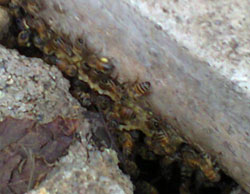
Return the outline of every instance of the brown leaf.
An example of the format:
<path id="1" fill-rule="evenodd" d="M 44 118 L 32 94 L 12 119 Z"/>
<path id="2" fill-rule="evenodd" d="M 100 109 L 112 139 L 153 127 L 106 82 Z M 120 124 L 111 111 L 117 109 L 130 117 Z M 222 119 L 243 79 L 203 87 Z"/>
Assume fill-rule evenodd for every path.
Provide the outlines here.
<path id="1" fill-rule="evenodd" d="M 49 123 L 45 124 L 38 124 L 36 121 L 27 119 L 16 119 L 9 117 L 0 123 L 0 193 L 24 193 L 31 189 L 42 181 L 42 180 L 53 167 L 53 163 L 66 153 L 67 153 L 67 149 L 73 141 L 75 132 L 78 125 L 78 120 L 74 119 L 58 117 Z"/>
<path id="2" fill-rule="evenodd" d="M 24 119 L 22 120 L 11 118 L 12 117 L 7 117 L 4 121 L 0 123 L 0 149 L 1 151 L 4 147 L 9 145 L 10 144 L 15 142 L 22 137 L 30 130 L 34 127 L 35 123 L 36 122 L 28 119 Z"/>

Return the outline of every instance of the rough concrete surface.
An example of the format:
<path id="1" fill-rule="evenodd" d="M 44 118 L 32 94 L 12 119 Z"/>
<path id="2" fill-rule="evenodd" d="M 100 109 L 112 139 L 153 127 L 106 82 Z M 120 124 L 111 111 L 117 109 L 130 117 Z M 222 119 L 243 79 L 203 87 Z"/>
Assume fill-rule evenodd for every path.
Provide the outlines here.
<path id="1" fill-rule="evenodd" d="M 158 0 L 150 1 L 136 0 L 138 1 L 90 0 L 48 0 L 43 2 L 42 10 L 36 15 L 44 18 L 56 31 L 69 34 L 72 39 L 79 36 L 86 37 L 89 44 L 102 54 L 114 58 L 120 81 L 134 80 L 138 77 L 142 80 L 150 80 L 153 86 L 152 93 L 149 100 L 155 109 L 163 114 L 173 126 L 177 128 L 190 141 L 209 152 L 217 158 L 223 168 L 232 176 L 246 189 L 250 192 L 250 130 L 249 59 L 249 0 L 244 0 L 239 3 L 235 0 L 211 1 L 164 1 Z"/>
<path id="2" fill-rule="evenodd" d="M 82 138 L 82 143 L 77 142 L 69 148 L 69 154 L 61 159 L 56 166 L 57 166 L 38 190 L 27 193 L 108 193 L 133 193 L 133 187 L 128 177 L 122 174 L 118 167 L 116 155 L 112 150 L 107 149 L 100 151 L 96 149 L 89 144 L 90 141 L 86 139 L 92 128 L 91 124 L 84 120 L 82 112 L 84 111 L 76 100 L 69 94 L 69 82 L 63 78 L 62 74 L 56 67 L 47 65 L 39 59 L 31 58 L 27 58 L 18 54 L 17 51 L 11 50 L 10 51 L 0 46 L 0 121 L 9 116 L 20 119 L 25 118 L 35 119 L 41 123 L 47 123 L 59 116 L 79 119 L 80 122 L 78 130 Z"/>
<path id="3" fill-rule="evenodd" d="M 249 78 L 250 72 L 250 19 L 250 14 L 249 10 L 250 2 L 249 0 L 238 1 L 234 0 L 212 1 L 207 1 L 203 0 L 197 2 L 196 0 L 168 1 L 142 0 L 130 0 L 129 3 L 138 9 L 140 13 L 144 15 L 159 25 L 169 34 L 171 38 L 175 40 L 182 46 L 188 49 L 191 54 L 200 59 L 206 61 L 213 70 L 217 71 L 231 81 L 241 87 L 250 96 L 250 82 Z"/>

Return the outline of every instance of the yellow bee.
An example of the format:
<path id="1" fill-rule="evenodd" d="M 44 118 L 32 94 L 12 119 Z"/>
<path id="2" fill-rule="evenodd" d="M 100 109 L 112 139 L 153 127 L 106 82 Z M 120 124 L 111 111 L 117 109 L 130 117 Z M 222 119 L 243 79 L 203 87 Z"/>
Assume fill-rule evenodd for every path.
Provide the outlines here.
<path id="1" fill-rule="evenodd" d="M 67 76 L 71 77 L 75 77 L 76 76 L 78 71 L 76 66 L 71 64 L 67 66 L 66 69 L 62 70 Z"/>
<path id="2" fill-rule="evenodd" d="M 171 137 L 171 136 L 164 131 L 162 130 L 155 132 L 152 137 L 147 137 L 145 138 L 145 142 L 154 153 L 158 155 L 167 155 L 165 154 L 171 155 L 175 153 L 177 151 L 178 147 L 172 144 Z"/>
<path id="3" fill-rule="evenodd" d="M 185 164 L 190 166 L 195 169 L 200 169 L 210 182 L 218 182 L 220 179 L 220 175 L 217 171 L 217 169 L 215 169 L 211 160 L 207 155 L 202 154 L 202 155 L 197 153 L 193 150 L 186 146 L 186 147 L 183 148 L 182 153 L 183 160 Z"/>
<path id="4" fill-rule="evenodd" d="M 176 168 L 178 163 L 177 163 L 180 159 L 178 155 L 178 153 L 176 153 L 170 156 L 171 155 L 164 155 L 163 158 L 160 159 L 160 165 L 161 173 L 165 180 L 170 181 L 173 177 L 175 174 L 175 168 Z"/>
<path id="5" fill-rule="evenodd" d="M 134 88 L 135 92 L 140 95 L 145 95 L 149 93 L 150 91 L 151 86 L 150 82 L 146 81 L 147 82 L 142 82 L 135 85 Z"/>
<path id="6" fill-rule="evenodd" d="M 113 64 L 108 59 L 104 57 L 98 58 L 96 56 L 92 56 L 88 58 L 88 63 L 90 67 L 94 68 L 99 71 L 106 75 L 111 75 L 113 72 L 115 68 Z"/>
<path id="7" fill-rule="evenodd" d="M 99 95 L 95 97 L 94 98 L 95 104 L 97 105 L 100 110 L 105 111 L 107 110 L 111 110 L 113 106 L 113 101 L 110 99 L 111 98 L 105 95 Z"/>
<path id="8" fill-rule="evenodd" d="M 176 153 L 177 148 L 172 145 L 171 138 L 164 130 L 162 130 L 155 134 L 158 134 L 154 136 L 153 137 L 153 141 L 157 146 L 158 144 L 158 151 L 161 152 L 165 152 L 163 153 L 168 154 L 172 155 L 175 151 Z"/>
<path id="9" fill-rule="evenodd" d="M 99 79 L 101 79 L 99 83 L 99 87 L 103 90 L 107 90 L 108 91 L 115 94 L 119 94 L 117 85 L 116 85 L 115 81 L 110 78 L 101 77 L 101 76 L 100 74 Z"/>
<path id="10" fill-rule="evenodd" d="M 52 31 L 47 29 L 49 28 L 47 26 L 41 19 L 34 19 L 28 18 L 26 22 L 27 22 L 27 25 L 34 29 L 35 29 L 39 36 L 43 41 L 47 41 L 51 39 L 52 37 Z"/>
<path id="11" fill-rule="evenodd" d="M 143 160 L 147 160 L 151 161 L 156 160 L 156 155 L 145 146 L 140 146 L 136 148 L 136 151 L 139 156 L 140 154 L 140 156 Z"/>
<path id="12" fill-rule="evenodd" d="M 137 178 L 139 176 L 140 172 L 135 162 L 130 160 L 126 159 L 122 166 L 124 171 L 125 171 L 126 174 L 128 174 L 133 178 Z"/>
<path id="13" fill-rule="evenodd" d="M 128 86 L 128 95 L 134 99 L 136 99 L 142 96 L 144 96 L 150 94 L 151 90 L 151 83 L 147 81 L 143 82 L 137 83 L 137 80 L 132 86 Z"/>
<path id="14" fill-rule="evenodd" d="M 25 47 L 29 47 L 31 46 L 30 39 L 31 32 L 28 30 L 24 30 L 22 31 L 18 34 L 18 38 L 17 40 L 19 45 Z"/>
<path id="15" fill-rule="evenodd" d="M 117 117 L 113 112 L 110 112 L 106 113 L 106 115 L 107 125 L 110 130 L 117 130 L 119 128 L 120 124 L 119 118 L 117 118 Z"/>
<path id="16" fill-rule="evenodd" d="M 20 6 L 19 6 L 15 3 L 11 2 L 7 5 L 9 6 L 9 11 L 10 15 L 15 16 L 13 17 L 17 18 L 21 17 L 22 13 L 21 12 Z"/>
<path id="17" fill-rule="evenodd" d="M 200 168 L 201 170 L 208 179 L 209 180 L 212 182 L 217 182 L 219 181 L 221 177 L 218 171 L 220 170 L 216 167 L 214 167 L 213 163 L 210 157 L 206 154 L 202 154 L 201 157 Z"/>
<path id="18" fill-rule="evenodd" d="M 136 118 L 136 115 L 133 109 L 128 107 L 122 106 L 121 108 L 120 106 L 119 114 L 122 119 L 127 120 L 131 120 Z"/>
<path id="19" fill-rule="evenodd" d="M 35 35 L 33 38 L 33 42 L 34 46 L 38 48 L 39 50 L 43 51 L 45 43 L 38 35 Z M 49 53 L 48 51 L 47 53 Z"/>
<path id="20" fill-rule="evenodd" d="M 27 20 L 31 19 L 28 17 L 23 18 L 22 19 L 20 18 L 16 19 L 17 24 L 18 28 L 18 29 L 23 30 L 30 30 L 30 26 L 28 24 Z"/>
<path id="21" fill-rule="evenodd" d="M 92 102 L 91 97 L 89 93 L 86 93 L 82 91 L 78 91 L 74 94 L 78 97 L 77 98 L 83 107 L 88 107 L 92 105 Z"/>
<path id="22" fill-rule="evenodd" d="M 113 101 L 119 101 L 121 98 L 122 93 L 120 92 L 120 88 L 117 81 L 113 79 L 109 78 L 101 72 L 99 72 L 88 65 L 90 64 L 88 62 L 86 66 L 85 63 L 77 63 L 77 65 L 79 69 L 78 75 L 78 79 L 88 83 L 90 88 L 97 92 L 101 95 L 106 95 L 110 97 Z"/>
<path id="23" fill-rule="evenodd" d="M 74 77 L 76 76 L 78 71 L 76 66 L 69 63 L 70 62 L 66 59 L 60 59 L 55 56 L 49 56 L 48 58 L 47 56 L 47 61 L 48 61 L 53 64 L 57 66 L 60 70 L 68 76 L 70 77 Z"/>
<path id="24" fill-rule="evenodd" d="M 81 38 L 77 38 L 73 45 L 72 50 L 72 52 L 76 55 L 83 55 L 84 54 L 83 51 L 84 46 L 85 48 L 84 42 L 85 41 Z"/>
<path id="25" fill-rule="evenodd" d="M 152 130 L 157 131 L 161 130 L 161 120 L 158 118 L 154 116 L 150 116 L 147 120 L 146 123 L 149 129 L 150 128 Z"/>
<path id="26" fill-rule="evenodd" d="M 52 41 L 50 40 L 46 42 L 43 46 L 44 47 L 40 47 L 42 48 L 42 52 L 47 55 L 53 55 L 55 53 L 55 49 L 53 47 Z"/>
<path id="27" fill-rule="evenodd" d="M 25 7 L 25 10 L 29 13 L 33 15 L 37 13 L 41 10 L 42 7 L 40 3 L 39 5 L 38 2 L 39 1 L 29 0 L 24 3 L 22 3 L 23 7 Z"/>
<path id="28" fill-rule="evenodd" d="M 127 156 L 130 156 L 131 155 L 134 144 L 133 140 L 131 136 L 128 132 L 122 132 L 121 134 L 120 132 L 119 138 L 119 142 L 122 146 L 123 154 Z"/>
<path id="29" fill-rule="evenodd" d="M 57 37 L 53 39 L 53 44 L 55 45 L 53 45 L 56 51 L 55 53 L 57 57 L 61 58 L 65 58 L 66 56 L 73 57 L 72 47 L 64 40 L 60 37 Z"/>
<path id="30" fill-rule="evenodd" d="M 87 62 L 83 60 L 81 62 L 80 60 L 77 64 L 77 65 L 83 72 L 87 74 L 88 73 L 92 70 L 91 69 Z"/>

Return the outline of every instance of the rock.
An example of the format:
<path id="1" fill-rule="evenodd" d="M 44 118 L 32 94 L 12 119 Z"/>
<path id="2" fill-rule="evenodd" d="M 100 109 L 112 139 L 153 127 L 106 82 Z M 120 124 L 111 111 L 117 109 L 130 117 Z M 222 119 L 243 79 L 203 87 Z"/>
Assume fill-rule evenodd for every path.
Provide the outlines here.
<path id="1" fill-rule="evenodd" d="M 110 149 L 105 149 L 101 151 L 90 144 L 91 132 L 92 126 L 84 119 L 83 114 L 88 114 L 69 93 L 69 82 L 63 78 L 62 74 L 56 67 L 47 65 L 39 59 L 33 58 L 27 58 L 18 54 L 16 50 L 7 50 L 0 45 L 0 119 L 1 121 L 10 116 L 19 119 L 31 119 L 41 124 L 45 124 L 53 120 L 59 116 L 63 118 L 74 118 L 78 120 L 77 130 L 81 137 L 81 142 L 77 142 L 70 147 L 67 156 L 61 158 L 53 172 L 49 174 L 44 183 L 34 191 L 30 191 L 27 193 L 75 193 L 73 192 L 82 193 L 133 193 L 133 187 L 128 177 L 123 174 L 119 169 L 117 164 L 118 160 L 114 151 Z M 21 159 L 16 157 L 15 161 L 19 161 Z"/>
<path id="2" fill-rule="evenodd" d="M 69 154 L 60 161 L 60 169 L 55 169 L 56 173 L 47 178 L 46 182 L 43 182 L 40 188 L 34 191 L 27 192 L 27 194 L 38 194 L 45 191 L 49 193 L 102 193 L 106 194 L 110 193 L 117 194 L 122 194 L 133 193 L 133 188 L 132 184 L 128 180 L 128 178 L 121 173 L 117 166 L 117 160 L 115 152 L 107 149 L 101 152 L 93 149 L 93 147 L 88 147 L 88 155 L 87 153 L 86 142 L 80 143 L 71 147 Z"/>
<path id="3" fill-rule="evenodd" d="M 68 91 L 69 89 L 69 82 L 63 78 L 62 74 L 56 67 L 47 65 L 40 59 L 29 59 L 20 55 L 14 50 L 6 50 L 1 45 L 0 50 L 0 99 L 0 120 L 2 121 L 6 116 L 10 116 L 21 119 L 22 118 L 37 120 L 41 123 L 46 123 L 51 121 L 59 115 L 63 117 L 69 117 L 73 118 L 78 116 L 81 110 L 80 106 L 77 101 L 73 98 Z"/>

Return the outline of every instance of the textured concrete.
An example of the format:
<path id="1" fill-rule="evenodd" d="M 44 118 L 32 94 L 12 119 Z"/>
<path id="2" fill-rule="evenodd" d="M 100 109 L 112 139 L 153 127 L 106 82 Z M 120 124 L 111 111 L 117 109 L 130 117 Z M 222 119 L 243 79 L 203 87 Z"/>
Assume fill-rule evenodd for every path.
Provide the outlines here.
<path id="1" fill-rule="evenodd" d="M 239 3 L 235 0 L 209 1 L 195 1 L 129 0 L 122 0 L 118 1 L 110 0 L 45 0 L 37 16 L 43 17 L 55 30 L 69 34 L 72 39 L 79 36 L 86 37 L 89 44 L 99 52 L 109 57 L 113 57 L 119 74 L 119 79 L 125 81 L 129 80 L 134 81 L 138 77 L 142 80 L 150 80 L 153 86 L 152 94 L 149 99 L 154 108 L 160 112 L 189 140 L 201 148 L 216 156 L 222 167 L 241 184 L 244 188 L 250 192 L 250 115 L 249 40 L 249 0 L 244 0 Z"/>

